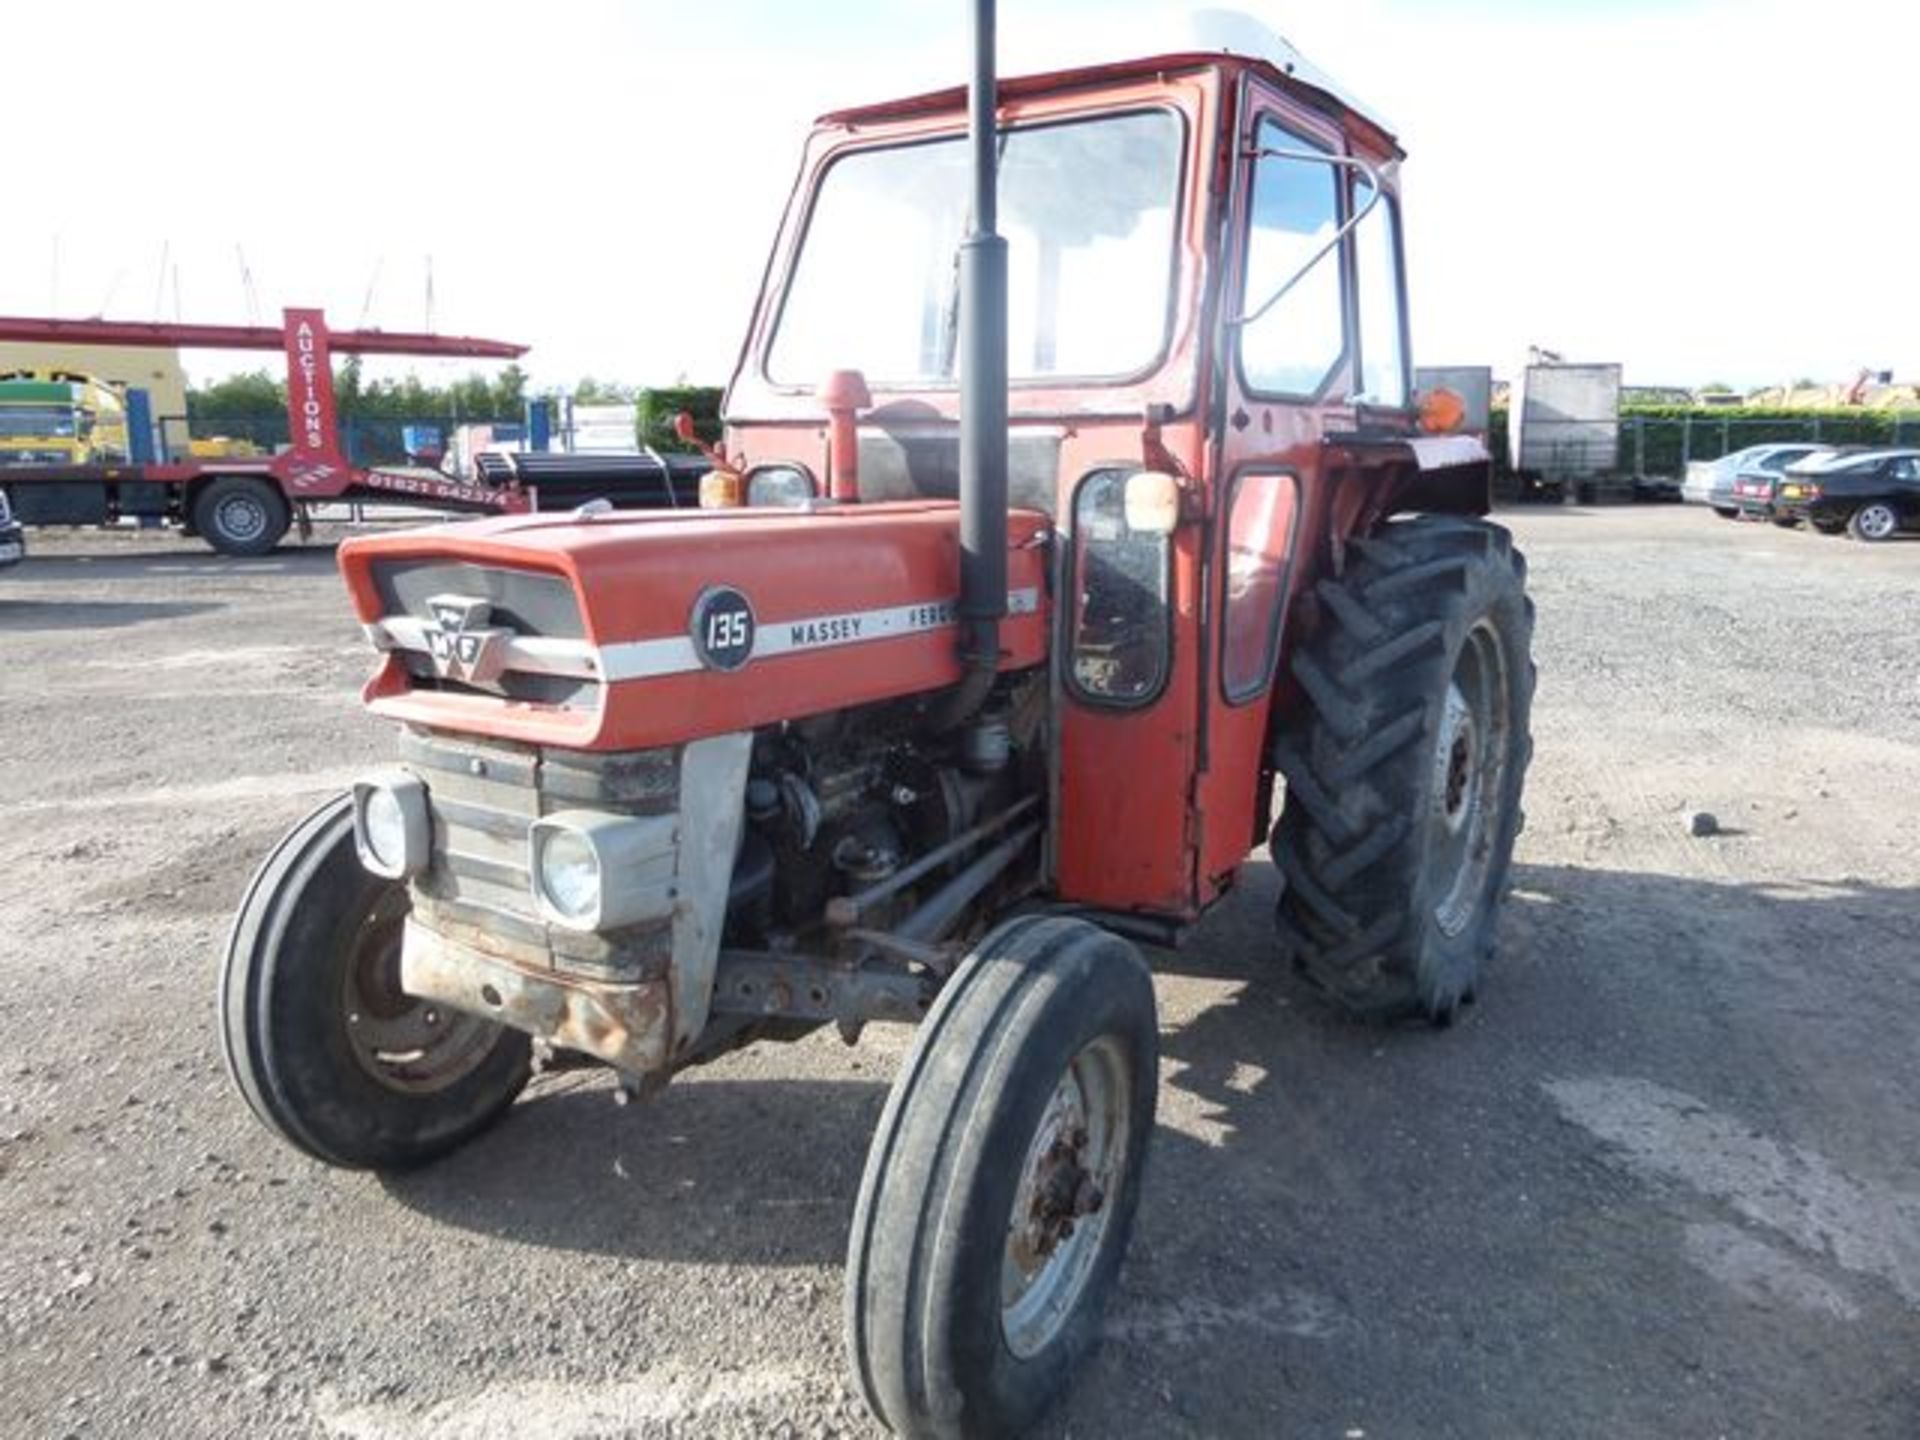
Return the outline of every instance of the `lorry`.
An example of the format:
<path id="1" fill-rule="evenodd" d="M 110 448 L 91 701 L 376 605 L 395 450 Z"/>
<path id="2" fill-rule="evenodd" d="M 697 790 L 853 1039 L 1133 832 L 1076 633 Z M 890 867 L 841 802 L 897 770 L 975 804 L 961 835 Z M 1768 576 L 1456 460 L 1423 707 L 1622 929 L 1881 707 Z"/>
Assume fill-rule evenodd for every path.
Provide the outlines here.
<path id="1" fill-rule="evenodd" d="M 337 424 L 331 357 L 334 352 L 365 355 L 444 355 L 513 359 L 526 353 L 525 345 L 475 338 L 377 330 L 332 331 L 318 309 L 287 308 L 279 326 L 0 317 L 0 339 L 53 347 L 103 345 L 169 350 L 178 347 L 280 351 L 287 362 L 289 444 L 270 457 L 227 439 L 164 457 L 153 443 L 153 418 L 139 402 L 109 419 L 99 411 L 90 437 L 82 438 L 78 419 L 70 443 L 32 445 L 32 460 L 9 464 L 0 475 L 18 519 L 27 524 L 98 525 L 125 519 L 173 523 L 228 556 L 258 556 L 272 551 L 292 526 L 305 528 L 310 505 L 337 500 L 438 508 L 460 513 L 520 513 L 533 508 L 534 498 L 512 477 L 496 482 L 448 475 L 429 467 L 358 465 L 348 457 Z"/>
<path id="2" fill-rule="evenodd" d="M 1511 398 L 1509 428 L 1510 465 L 1527 493 L 1563 502 L 1570 495 L 1584 503 L 1606 489 L 1634 490 L 1633 477 L 1614 485 L 1621 468 L 1619 446 L 1622 367 L 1614 363 L 1572 363 L 1537 349 L 1529 357 Z"/>
<path id="3" fill-rule="evenodd" d="M 0 467 L 37 465 L 80 466 L 118 462 L 127 459 L 128 435 L 124 399 L 113 386 L 90 375 L 64 370 L 12 370 L 0 373 Z"/>
<path id="4" fill-rule="evenodd" d="M 1525 564 L 1490 509 L 1487 449 L 1412 400 L 1394 133 L 1274 35 L 1213 17 L 1155 50 L 999 81 L 992 0 L 973 0 L 974 63 L 966 86 L 830 113 L 816 123 L 752 316 L 697 509 L 509 518 L 349 540 L 338 562 L 378 661 L 364 703 L 398 728 L 399 755 L 302 820 L 261 863 L 233 921 L 220 974 L 220 1032 L 235 1087 L 269 1130 L 323 1164 L 384 1170 L 420 1165 L 474 1140 L 505 1115 L 537 1066 L 609 1066 L 623 1098 L 746 1045 L 896 1021 L 918 1026 L 879 1120 L 853 1209 L 844 1306 L 849 1369 L 874 1416 L 898 1435 L 999 1436 L 1031 1427 L 1095 1345 L 1131 1227 L 1155 1116 L 1159 1057 L 1155 996 L 1142 944 L 1171 945 L 1232 890 L 1250 851 L 1265 843 L 1281 879 L 1271 956 L 1356 1018 L 1447 1025 L 1476 994 L 1493 947 L 1521 812 L 1534 678 Z"/>

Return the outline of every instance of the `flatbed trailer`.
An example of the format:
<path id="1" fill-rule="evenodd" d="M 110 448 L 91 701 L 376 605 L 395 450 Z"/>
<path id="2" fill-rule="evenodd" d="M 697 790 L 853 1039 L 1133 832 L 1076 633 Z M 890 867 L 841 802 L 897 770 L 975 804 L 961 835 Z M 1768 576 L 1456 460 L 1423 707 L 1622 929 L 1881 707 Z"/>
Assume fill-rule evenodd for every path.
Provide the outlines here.
<path id="1" fill-rule="evenodd" d="M 287 365 L 289 445 L 272 457 L 205 457 L 106 464 L 10 466 L 0 470 L 16 514 L 26 524 L 103 524 L 129 517 L 176 523 L 225 555 L 256 555 L 271 551 L 292 525 L 307 533 L 309 506 L 322 502 L 388 503 L 480 514 L 522 513 L 533 508 L 534 496 L 515 477 L 463 479 L 422 467 L 355 465 L 340 439 L 331 366 L 332 353 L 518 359 L 529 347 L 498 340 L 381 330 L 330 331 L 319 309 L 288 308 L 281 327 L 0 317 L 0 341 L 283 351 Z"/>

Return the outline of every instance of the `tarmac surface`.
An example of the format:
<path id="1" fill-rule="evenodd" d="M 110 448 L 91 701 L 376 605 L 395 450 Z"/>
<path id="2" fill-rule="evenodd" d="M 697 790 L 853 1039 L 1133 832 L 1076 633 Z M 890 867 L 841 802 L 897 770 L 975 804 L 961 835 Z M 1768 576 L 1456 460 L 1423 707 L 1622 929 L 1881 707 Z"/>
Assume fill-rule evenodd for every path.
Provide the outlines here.
<path id="1" fill-rule="evenodd" d="M 1920 1435 L 1920 542 L 1870 547 L 1670 507 L 1514 512 L 1539 607 L 1536 754 L 1501 951 L 1476 1004 L 1451 1031 L 1365 1029 L 1329 1015 L 1273 964 L 1265 855 L 1179 954 L 1156 953 L 1164 1051 L 1160 1117 L 1139 1223 L 1101 1351 L 1046 1434 L 1111 1437 L 1886 1437 Z M 845 1233 L 866 1144 L 908 1032 L 880 1026 L 855 1050 L 828 1034 L 727 1058 L 626 1109 L 591 1071 L 542 1078 L 495 1131 L 429 1171 L 387 1180 L 310 1164 L 257 1126 L 223 1073 L 211 996 L 226 925 L 254 863 L 301 813 L 391 752 L 391 733 L 356 705 L 369 657 L 323 544 L 233 563 L 170 536 L 35 532 L 33 559 L 0 580 L 0 1435 L 21 1436 L 611 1437 L 877 1434 L 844 1378 L 839 1320 Z"/>

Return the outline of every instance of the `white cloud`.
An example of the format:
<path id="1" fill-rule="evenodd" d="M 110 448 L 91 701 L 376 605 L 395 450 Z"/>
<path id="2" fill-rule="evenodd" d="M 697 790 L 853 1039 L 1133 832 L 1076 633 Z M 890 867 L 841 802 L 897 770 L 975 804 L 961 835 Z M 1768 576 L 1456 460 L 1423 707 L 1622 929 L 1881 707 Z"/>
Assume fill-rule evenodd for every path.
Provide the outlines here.
<path id="1" fill-rule="evenodd" d="M 416 5 L 347 0 L 319 9 L 226 2 L 187 9 L 105 0 L 88 7 L 87 85 L 50 63 L 10 71 L 9 112 L 59 118 L 41 143 L 10 146 L 8 223 L 0 229 L 0 312 L 172 316 L 174 266 L 187 319 L 246 319 L 236 246 L 245 250 L 264 307 L 319 302 L 337 322 L 417 329 L 425 320 L 425 257 L 433 257 L 437 328 L 528 340 L 537 377 L 722 378 L 730 369 L 810 116 L 824 108 L 961 81 L 966 55 L 959 2 L 669 5 Z M 1920 375 L 1920 295 L 1911 260 L 1920 230 L 1910 100 L 1920 7 L 1863 0 L 1538 5 L 1317 0 L 1252 7 L 1399 124 L 1404 139 L 1417 359 L 1506 365 L 1533 341 L 1585 358 L 1625 360 L 1631 379 L 1760 381 L 1889 365 Z M 1008 49 L 1110 25 L 1114 4 L 1030 0 L 1002 5 Z M 71 45 L 72 18 L 56 6 L 9 13 L 9 51 L 47 56 Z"/>

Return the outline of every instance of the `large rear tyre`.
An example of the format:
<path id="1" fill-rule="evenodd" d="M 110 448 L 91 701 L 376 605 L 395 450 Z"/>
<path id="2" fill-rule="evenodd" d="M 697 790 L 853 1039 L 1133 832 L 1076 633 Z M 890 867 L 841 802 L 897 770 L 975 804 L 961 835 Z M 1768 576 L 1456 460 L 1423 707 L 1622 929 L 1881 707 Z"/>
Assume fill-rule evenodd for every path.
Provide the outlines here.
<path id="1" fill-rule="evenodd" d="M 1517 832 L 1530 740 L 1532 605 L 1525 593 L 1525 561 L 1499 525 L 1451 517 L 1424 517 L 1387 524 L 1374 537 L 1356 540 L 1347 574 L 1317 586 L 1318 618 L 1297 649 L 1292 667 L 1304 700 L 1274 753 L 1286 783 L 1285 806 L 1270 841 L 1283 881 L 1276 926 L 1296 968 L 1344 1009 L 1372 1019 L 1422 1016 L 1444 1025 L 1474 993 L 1483 959 L 1490 953 Z"/>
<path id="2" fill-rule="evenodd" d="M 284 536 L 291 522 L 291 511 L 285 497 L 275 485 L 256 476 L 219 476 L 208 483 L 195 499 L 192 509 L 192 526 L 216 552 L 233 557 L 253 557 L 270 553 Z"/>
<path id="3" fill-rule="evenodd" d="M 259 1119 L 282 1139 L 316 1159 L 344 1168 L 406 1169 L 445 1154 L 491 1125 L 513 1101 L 530 1076 L 530 1041 L 518 1031 L 409 997 L 399 987 L 399 951 L 408 902 L 405 884 L 370 875 L 355 852 L 350 801 L 340 796 L 305 818 L 271 853 L 249 885 L 229 938 L 218 994 L 222 1035 L 230 1075 Z"/>
<path id="4" fill-rule="evenodd" d="M 1151 977 L 1132 944 L 1081 921 L 1029 916 L 1009 923 L 985 938 L 946 985 L 918 1034 L 886 1106 L 868 1155 L 849 1245 L 845 1318 L 850 1362 L 874 1415 L 897 1435 L 919 1437 L 998 1437 L 1024 1432 L 1064 1392 L 1075 1368 L 1098 1343 L 1105 1300 L 1119 1269 L 1133 1219 L 1156 1106 L 1158 1041 Z"/>

